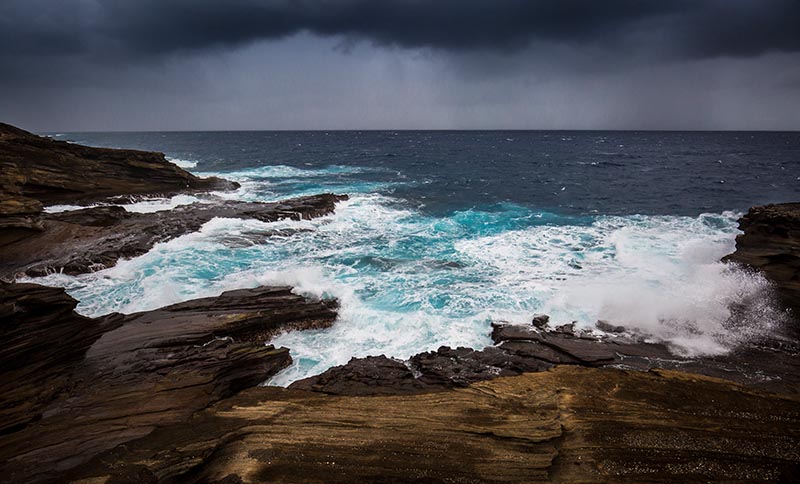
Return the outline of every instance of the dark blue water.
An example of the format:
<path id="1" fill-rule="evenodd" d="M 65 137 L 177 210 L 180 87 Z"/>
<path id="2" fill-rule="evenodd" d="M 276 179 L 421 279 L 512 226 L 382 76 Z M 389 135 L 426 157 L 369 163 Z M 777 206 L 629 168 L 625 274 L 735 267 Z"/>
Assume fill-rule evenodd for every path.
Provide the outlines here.
<path id="1" fill-rule="evenodd" d="M 68 134 L 63 137 L 92 145 L 162 151 L 174 158 L 198 161 L 196 170 L 216 172 L 240 171 L 266 165 L 282 165 L 304 169 L 320 169 L 331 165 L 369 167 L 372 171 L 337 175 L 345 183 L 350 176 L 362 181 L 396 182 L 377 191 L 388 192 L 434 214 L 474 207 L 486 209 L 501 203 L 514 203 L 539 210 L 564 214 L 655 214 L 690 215 L 727 210 L 745 210 L 752 205 L 800 199 L 800 133 L 742 132 L 554 132 L 528 131 L 442 132 L 420 131 L 367 132 L 213 132 Z"/>
<path id="2" fill-rule="evenodd" d="M 734 250 L 738 216 L 751 205 L 800 199 L 800 133 L 516 132 L 215 132 L 211 133 L 103 133 L 58 135 L 85 144 L 162 151 L 197 174 L 218 174 L 242 183 L 236 192 L 207 195 L 181 195 L 168 200 L 143 201 L 127 206 L 128 211 L 149 211 L 220 198 L 265 201 L 324 192 L 346 193 L 350 199 L 337 205 L 335 214 L 310 221 L 285 221 L 267 224 L 251 220 L 213 219 L 199 231 L 159 245 L 145 255 L 92 274 L 75 277 L 52 275 L 41 282 L 62 285 L 81 302 L 78 310 L 93 315 L 114 311 L 133 312 L 259 284 L 290 284 L 301 294 L 340 299 L 339 319 L 331 329 L 284 334 L 273 343 L 290 347 L 296 363 L 273 380 L 281 384 L 345 363 L 353 356 L 384 354 L 402 358 L 443 345 L 481 347 L 488 345 L 491 320 L 527 321 L 534 312 L 549 313 L 553 326 L 577 320 L 578 327 L 593 331 L 597 319 L 611 320 L 686 355 L 723 353 L 779 324 L 782 316 L 769 302 L 769 284 L 762 277 L 719 262 L 720 258 Z M 730 305 L 745 299 L 764 302 L 746 317 L 748 324 L 729 329 Z M 290 236 L 259 237 L 278 228 L 301 229 Z"/>

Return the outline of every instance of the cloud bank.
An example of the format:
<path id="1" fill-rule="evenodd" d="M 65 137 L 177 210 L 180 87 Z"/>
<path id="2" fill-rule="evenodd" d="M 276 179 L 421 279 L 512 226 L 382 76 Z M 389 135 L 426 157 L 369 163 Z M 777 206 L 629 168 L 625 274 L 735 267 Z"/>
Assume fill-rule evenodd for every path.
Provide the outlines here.
<path id="1" fill-rule="evenodd" d="M 196 119 L 206 119 L 213 113 L 219 123 L 274 128 L 281 117 L 296 120 L 290 127 L 319 127 L 312 118 L 341 119 L 344 126 L 359 126 L 357 114 L 342 107 L 371 101 L 369 127 L 384 98 L 384 127 L 395 127 L 399 109 L 416 112 L 403 120 L 403 127 L 478 127 L 485 112 L 513 113 L 506 124 L 522 127 L 579 126 L 584 119 L 598 120 L 597 127 L 680 126 L 680 115 L 704 108 L 687 127 L 731 126 L 721 113 L 739 113 L 755 121 L 740 126 L 800 128 L 798 109 L 800 38 L 800 0 L 226 0 L 0 0 L 0 104 L 11 117 L 36 126 L 49 124 L 39 120 L 69 119 L 71 109 L 86 110 L 85 129 L 104 124 L 111 113 L 148 106 L 149 111 L 184 100 L 153 119 L 172 120 L 175 108 Z M 590 113 L 576 112 L 576 99 L 586 99 L 586 89 L 608 100 L 584 102 Z M 539 117 L 520 113 L 520 98 L 537 101 Z M 130 125 L 114 121 L 113 129 L 137 129 L 151 121 L 141 119 Z M 425 119 L 467 120 L 466 126 L 448 121 L 426 126 Z M 220 92 L 219 85 L 238 86 L 236 95 Z M 159 127 L 192 128 L 173 120 Z M 341 106 L 327 100 L 340 95 Z"/>
<path id="2" fill-rule="evenodd" d="M 0 31 L 4 53 L 48 54 L 53 52 L 145 56 L 179 51 L 234 46 L 265 39 L 278 39 L 301 32 L 358 39 L 407 48 L 430 48 L 459 51 L 479 49 L 518 50 L 534 40 L 583 45 L 593 44 L 642 48 L 642 43 L 656 51 L 694 58 L 722 56 L 750 56 L 772 51 L 796 51 L 800 49 L 800 2 L 793 0 L 511 0 L 496 1 L 468 0 L 229 0 L 224 2 L 205 0 L 81 0 L 77 1 L 7 0 L 0 7 Z"/>

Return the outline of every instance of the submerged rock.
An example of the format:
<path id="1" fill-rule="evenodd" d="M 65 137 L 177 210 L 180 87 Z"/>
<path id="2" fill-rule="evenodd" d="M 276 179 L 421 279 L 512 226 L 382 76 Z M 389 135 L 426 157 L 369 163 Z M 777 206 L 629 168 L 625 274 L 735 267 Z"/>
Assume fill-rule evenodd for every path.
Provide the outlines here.
<path id="1" fill-rule="evenodd" d="M 186 421 L 195 413 L 248 387 L 258 385 L 291 363 L 289 350 L 264 344 L 279 331 L 330 327 L 336 316 L 336 302 L 311 301 L 292 293 L 289 287 L 264 287 L 226 292 L 217 297 L 200 299 L 130 315 L 113 314 L 95 319 L 80 316 L 73 312 L 76 302 L 61 289 L 28 284 L 0 284 L 1 389 L 0 398 L 0 482 L 30 482 L 58 476 L 62 472 L 116 446 L 144 436 L 159 427 Z"/>
<path id="2" fill-rule="evenodd" d="M 545 314 L 534 314 L 532 318 L 532 325 L 540 329 L 544 329 L 547 328 L 550 319 L 549 315 Z"/>
<path id="3" fill-rule="evenodd" d="M 621 333 L 625 332 L 625 327 L 623 326 L 614 325 L 607 321 L 603 320 L 597 320 L 595 326 L 600 330 L 609 333 Z"/>

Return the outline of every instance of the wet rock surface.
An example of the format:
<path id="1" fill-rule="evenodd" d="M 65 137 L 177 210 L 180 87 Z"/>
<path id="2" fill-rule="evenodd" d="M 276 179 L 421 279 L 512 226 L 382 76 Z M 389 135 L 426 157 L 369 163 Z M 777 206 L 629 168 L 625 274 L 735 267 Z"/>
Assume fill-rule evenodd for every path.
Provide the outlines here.
<path id="1" fill-rule="evenodd" d="M 85 318 L 73 312 L 76 302 L 60 289 L 28 284 L 0 284 L 0 297 L 2 342 L 2 392 L 0 400 L 0 482 L 28 482 L 57 477 L 64 471 L 118 445 L 145 436 L 158 427 L 188 421 L 192 414 L 249 387 L 257 385 L 291 363 L 290 350 L 264 344 L 279 331 L 330 327 L 336 316 L 336 304 L 328 301 L 311 301 L 292 293 L 289 287 L 267 287 L 230 291 L 217 297 L 195 300 L 147 312 L 128 315 L 114 314 L 99 318 Z"/>
<path id="2" fill-rule="evenodd" d="M 359 358 L 353 358 L 347 364 L 334 367 L 321 374 L 292 383 L 288 388 L 314 391 L 338 395 L 398 395 L 440 391 L 460 387 L 465 387 L 474 382 L 544 370 L 554 366 L 547 362 L 531 358 L 520 357 L 495 347 L 489 347 L 479 351 L 466 347 L 452 348 L 444 346 L 435 351 L 417 354 L 405 362 L 383 356 Z"/>
<path id="3" fill-rule="evenodd" d="M 739 221 L 739 228 L 744 232 L 736 238 L 736 251 L 724 260 L 740 263 L 762 272 L 767 278 L 775 284 L 779 298 L 791 312 L 794 321 L 788 330 L 794 339 L 800 339 L 800 202 L 752 207 Z"/>
<path id="4" fill-rule="evenodd" d="M 132 213 L 119 206 L 94 207 L 80 210 L 42 215 L 42 231 L 26 233 L 25 237 L 0 245 L 0 276 L 9 279 L 20 274 L 36 277 L 55 272 L 61 272 L 72 275 L 89 272 L 112 266 L 121 258 L 129 258 L 145 254 L 157 243 L 199 230 L 205 223 L 216 217 L 250 219 L 269 222 L 285 219 L 297 220 L 313 218 L 333 213 L 336 202 L 348 198 L 343 195 L 321 194 L 270 203 L 240 202 L 196 203 L 171 210 L 151 213 Z"/>
<path id="5" fill-rule="evenodd" d="M 334 367 L 319 375 L 298 381 L 290 385 L 291 389 L 313 391 L 331 394 L 340 394 L 357 396 L 370 395 L 398 395 L 420 393 L 437 389 L 429 386 L 418 380 L 411 369 L 403 362 L 380 355 L 361 358 L 353 358 L 345 365 Z"/>
<path id="6" fill-rule="evenodd" d="M 45 363 L 20 375 L 31 384 L 27 389 L 12 382 L 5 387 L 0 442 L 0 482 L 300 482 L 663 482 L 724 480 L 732 482 L 790 482 L 800 465 L 800 398 L 796 395 L 767 393 L 720 379 L 669 370 L 634 371 L 653 367 L 652 361 L 671 356 L 665 347 L 619 338 L 591 338 L 584 334 L 544 333 L 530 325 L 495 324 L 493 338 L 499 345 L 482 350 L 441 348 L 403 362 L 383 357 L 361 358 L 285 388 L 254 387 L 291 362 L 287 349 L 263 345 L 279 330 L 327 327 L 335 318 L 335 302 L 308 301 L 284 288 L 245 289 L 136 314 L 90 319 L 74 314 L 75 302 L 60 289 L 26 284 L 1 284 L 0 306 L 16 316 L 3 320 L 4 337 L 18 342 L 0 353 L 4 363 L 38 361 Z M 33 389 L 51 388 L 49 381 L 58 381 L 57 390 L 41 401 L 29 400 Z M 44 330 L 70 338 L 66 354 L 59 341 L 40 337 Z M 76 326 L 85 330 L 68 335 Z"/>

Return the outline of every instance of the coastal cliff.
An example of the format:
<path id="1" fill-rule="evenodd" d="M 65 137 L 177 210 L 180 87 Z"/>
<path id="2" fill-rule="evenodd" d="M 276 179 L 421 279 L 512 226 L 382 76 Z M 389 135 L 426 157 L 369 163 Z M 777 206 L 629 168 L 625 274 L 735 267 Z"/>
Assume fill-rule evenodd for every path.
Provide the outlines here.
<path id="1" fill-rule="evenodd" d="M 66 475 L 71 482 L 294 483 L 346 483 L 363 482 L 410 483 L 576 483 L 775 482 L 795 482 L 800 469 L 798 400 L 750 391 L 729 382 L 672 371 L 644 372 L 562 366 L 543 372 L 496 379 L 449 391 L 398 396 L 333 396 L 270 387 L 250 389 L 195 416 L 190 425 L 167 426 L 125 446 L 106 453 Z"/>
<path id="2" fill-rule="evenodd" d="M 64 203 L 87 203 L 114 196 L 131 195 L 168 195 L 190 191 L 225 190 L 237 187 L 236 183 L 217 178 L 199 178 L 168 161 L 162 153 L 89 147 L 39 136 L 7 124 L 0 123 L 0 229 L 18 228 L 37 229 L 41 227 L 38 217 L 45 205 Z"/>

